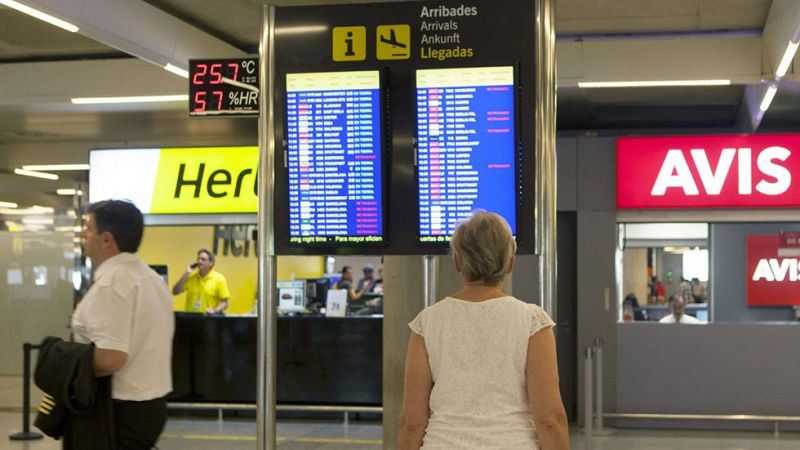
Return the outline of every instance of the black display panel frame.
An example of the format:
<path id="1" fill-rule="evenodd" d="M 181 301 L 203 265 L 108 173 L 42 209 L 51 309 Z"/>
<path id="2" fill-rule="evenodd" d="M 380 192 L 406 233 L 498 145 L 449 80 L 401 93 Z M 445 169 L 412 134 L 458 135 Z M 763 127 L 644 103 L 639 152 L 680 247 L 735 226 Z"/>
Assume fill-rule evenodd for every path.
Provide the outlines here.
<path id="1" fill-rule="evenodd" d="M 291 221 L 290 214 L 286 215 L 288 234 L 288 246 L 302 248 L 328 248 L 340 246 L 353 247 L 385 247 L 388 241 L 387 232 L 387 197 L 388 155 L 385 128 L 386 123 L 385 116 L 386 107 L 385 78 L 384 70 L 363 70 L 347 71 L 325 72 L 298 72 L 286 73 L 283 78 L 284 83 L 288 83 L 288 75 L 295 75 L 301 76 L 308 75 L 331 74 L 350 72 L 365 73 L 376 72 L 378 77 L 378 98 L 377 105 L 378 109 L 375 113 L 377 125 L 379 164 L 378 170 L 380 174 L 380 185 L 375 191 L 379 192 L 381 200 L 379 207 L 381 215 L 380 230 L 381 230 L 381 241 L 367 240 L 359 243 L 352 239 L 360 236 L 343 236 L 346 240 L 338 243 L 334 237 L 326 242 L 299 242 L 294 239 L 303 237 L 293 235 L 291 231 Z M 284 119 L 283 123 L 284 143 L 284 166 L 276 166 L 276 171 L 285 171 L 287 176 L 287 188 L 281 195 L 285 193 L 287 205 L 291 204 L 290 197 L 289 167 L 290 152 L 288 139 L 289 135 L 288 87 L 284 87 L 284 96 L 283 109 Z"/>
<path id="2" fill-rule="evenodd" d="M 210 59 L 189 59 L 188 81 L 189 87 L 189 117 L 226 116 L 259 116 L 259 57 L 250 58 Z M 220 96 L 215 107 L 207 109 L 206 105 L 212 105 L 218 92 Z M 200 102 L 204 105 L 203 110 L 198 110 L 197 106 Z M 214 66 L 219 66 L 217 72 L 213 72 Z M 219 82 L 214 83 L 213 78 L 218 78 Z"/>
<path id="3" fill-rule="evenodd" d="M 303 254 L 418 255 L 447 253 L 448 246 L 418 242 L 418 199 L 415 161 L 416 113 L 416 69 L 427 69 L 502 66 L 514 65 L 517 82 L 516 134 L 519 145 L 517 209 L 517 241 L 519 254 L 534 254 L 535 167 L 535 124 L 534 5 L 524 0 L 493 1 L 483 0 L 467 0 L 455 4 L 444 2 L 411 2 L 282 7 L 276 9 L 274 100 L 275 107 L 275 252 L 280 255 Z M 385 246 L 288 246 L 288 227 L 287 182 L 283 169 L 285 158 L 284 106 L 286 73 L 380 70 L 385 74 L 385 143 L 386 185 L 384 226 Z M 334 60 L 333 40 L 337 30 L 359 28 L 365 37 L 363 52 L 354 47 L 356 56 L 348 61 Z M 401 42 L 406 25 L 409 31 L 407 56 L 378 56 L 381 45 L 385 49 L 392 37 L 385 29 L 392 28 Z"/>
<path id="4" fill-rule="evenodd" d="M 512 144 L 513 160 L 513 186 L 515 198 L 513 203 L 514 213 L 514 223 L 509 223 L 515 233 L 515 239 L 519 234 L 520 215 L 523 209 L 521 194 L 524 188 L 521 184 L 522 176 L 523 146 L 519 137 L 520 125 L 519 117 L 521 94 L 519 84 L 519 62 L 514 63 L 479 67 L 468 66 L 464 67 L 450 67 L 446 69 L 457 69 L 465 71 L 487 69 L 511 68 L 513 72 L 512 77 L 512 90 L 513 128 Z M 440 241 L 423 241 L 420 232 L 421 224 L 420 207 L 417 207 L 416 237 L 418 244 L 422 247 L 432 247 L 449 248 L 450 240 L 450 235 L 445 235 L 447 239 Z M 417 113 L 417 120 L 415 154 L 415 186 L 419 186 L 420 173 L 419 154 L 419 145 L 418 108 Z M 418 79 L 420 70 L 438 70 L 443 68 L 417 69 L 415 73 L 415 95 L 418 90 Z M 417 200 L 419 206 L 421 191 L 417 188 Z M 477 209 L 487 209 L 476 207 L 473 211 Z"/>

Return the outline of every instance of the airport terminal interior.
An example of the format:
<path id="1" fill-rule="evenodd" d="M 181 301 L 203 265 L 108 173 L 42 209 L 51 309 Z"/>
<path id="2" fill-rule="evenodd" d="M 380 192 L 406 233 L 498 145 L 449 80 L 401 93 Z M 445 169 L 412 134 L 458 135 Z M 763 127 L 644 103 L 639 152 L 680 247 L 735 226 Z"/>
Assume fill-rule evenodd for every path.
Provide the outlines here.
<path id="1" fill-rule="evenodd" d="M 71 315 L 93 284 L 96 269 L 82 236 L 90 203 L 127 198 L 144 213 L 144 237 L 137 254 L 169 287 L 174 317 L 168 418 L 158 449 L 252 449 L 264 444 L 257 412 L 267 389 L 274 389 L 276 442 L 279 449 L 396 449 L 410 322 L 425 308 L 461 289 L 462 280 L 449 253 L 449 238 L 459 221 L 482 208 L 505 218 L 518 245 L 515 264 L 501 289 L 523 301 L 541 305 L 554 320 L 560 392 L 569 425 L 570 449 L 619 449 L 779 450 L 800 448 L 800 302 L 800 76 L 793 75 L 800 38 L 800 0 L 465 0 L 461 1 L 197 0 L 0 0 L 0 433 L 0 450 L 61 448 L 32 425 L 44 394 L 32 381 L 40 342 L 47 336 L 71 339 Z M 223 303 L 210 303 L 183 286 L 187 276 L 206 273 L 212 264 Z M 263 377 L 265 359 L 275 363 L 275 377 Z"/>

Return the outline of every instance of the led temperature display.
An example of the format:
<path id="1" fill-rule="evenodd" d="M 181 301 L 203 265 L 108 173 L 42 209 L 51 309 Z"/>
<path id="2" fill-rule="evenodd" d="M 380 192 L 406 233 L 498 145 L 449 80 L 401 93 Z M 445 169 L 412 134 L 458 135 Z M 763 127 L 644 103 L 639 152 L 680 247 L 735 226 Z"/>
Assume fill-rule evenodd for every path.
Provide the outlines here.
<path id="1" fill-rule="evenodd" d="M 259 107 L 258 103 L 259 85 L 258 73 L 259 69 L 258 58 L 211 60 L 190 60 L 189 77 L 189 116 L 228 115 L 258 115 Z"/>
<path id="2" fill-rule="evenodd" d="M 289 243 L 294 244 L 324 245 L 331 244 L 379 244 L 384 241 L 383 222 L 383 157 L 382 153 L 380 75 L 378 71 L 287 74 L 286 106 L 288 186 L 289 196 Z"/>
<path id="3" fill-rule="evenodd" d="M 447 242 L 457 222 L 467 217 L 477 208 L 503 215 L 516 235 L 516 182 L 515 95 L 513 66 L 454 69 L 417 70 L 416 85 L 418 156 L 419 242 Z"/>

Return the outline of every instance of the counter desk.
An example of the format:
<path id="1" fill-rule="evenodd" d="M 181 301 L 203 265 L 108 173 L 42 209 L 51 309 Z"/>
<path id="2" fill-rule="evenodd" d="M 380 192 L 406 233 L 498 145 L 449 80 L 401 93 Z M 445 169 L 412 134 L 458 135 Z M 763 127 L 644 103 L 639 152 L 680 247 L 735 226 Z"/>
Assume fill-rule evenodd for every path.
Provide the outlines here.
<path id="1" fill-rule="evenodd" d="M 334 318 L 301 316 L 280 316 L 277 321 L 277 403 L 284 404 L 381 406 L 382 399 L 382 317 L 368 316 Z M 255 403 L 257 384 L 257 318 L 253 316 L 207 316 L 189 313 L 176 313 L 176 326 L 173 344 L 173 391 L 168 400 L 174 402 Z"/>

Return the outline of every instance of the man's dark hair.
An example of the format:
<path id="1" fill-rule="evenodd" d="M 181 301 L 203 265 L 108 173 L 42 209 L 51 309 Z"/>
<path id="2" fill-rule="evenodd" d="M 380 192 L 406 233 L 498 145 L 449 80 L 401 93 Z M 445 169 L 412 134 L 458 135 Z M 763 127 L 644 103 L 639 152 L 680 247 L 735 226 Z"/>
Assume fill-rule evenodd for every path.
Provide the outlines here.
<path id="1" fill-rule="evenodd" d="M 94 218 L 98 233 L 109 232 L 113 235 L 118 247 L 121 252 L 135 253 L 138 249 L 142 240 L 144 224 L 142 213 L 132 202 L 120 200 L 103 200 L 90 205 L 87 212 L 95 217 Z"/>
<path id="2" fill-rule="evenodd" d="M 341 273 L 343 274 L 349 270 L 351 270 L 351 266 L 347 265 L 346 265 L 341 269 Z"/>
<path id="3" fill-rule="evenodd" d="M 215 257 L 214 253 L 209 250 L 205 248 L 200 248 L 197 253 L 199 254 L 201 253 L 205 253 L 212 264 L 215 263 Z"/>

